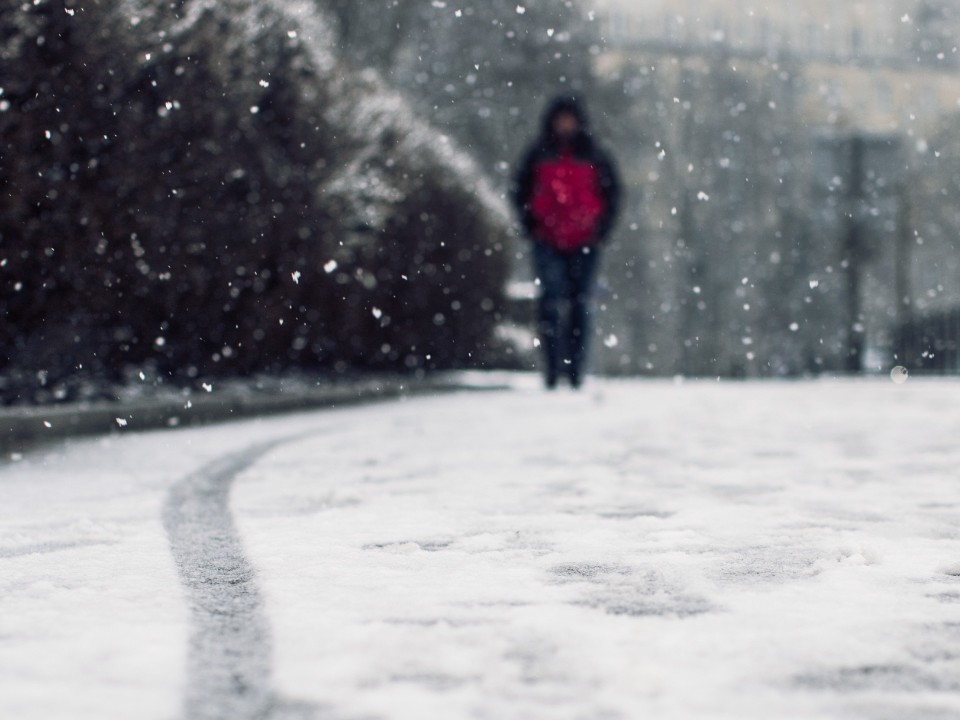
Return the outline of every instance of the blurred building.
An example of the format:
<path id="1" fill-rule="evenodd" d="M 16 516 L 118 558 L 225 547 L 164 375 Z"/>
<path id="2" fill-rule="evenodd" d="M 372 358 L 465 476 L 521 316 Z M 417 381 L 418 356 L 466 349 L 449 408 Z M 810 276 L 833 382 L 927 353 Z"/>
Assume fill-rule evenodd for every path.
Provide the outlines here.
<path id="1" fill-rule="evenodd" d="M 605 43 L 595 62 L 598 75 L 630 83 L 629 74 L 640 68 L 657 66 L 657 76 L 680 87 L 684 73 L 710 77 L 720 63 L 757 83 L 769 82 L 771 74 L 789 78 L 789 108 L 804 136 L 793 148 L 802 153 L 814 188 L 807 200 L 814 206 L 797 209 L 812 235 L 835 245 L 832 263 L 828 254 L 820 265 L 850 279 L 850 288 L 837 283 L 833 295 L 839 308 L 835 334 L 850 343 L 861 343 L 856 356 L 860 367 L 876 370 L 896 360 L 898 328 L 931 317 L 960 315 L 959 228 L 945 212 L 934 218 L 930 208 L 942 203 L 943 182 L 955 173 L 940 162 L 933 138 L 942 144 L 960 113 L 960 5 L 952 0 L 764 0 L 596 0 L 593 4 Z M 642 159 L 626 170 L 627 181 L 643 188 L 648 182 L 651 165 Z M 666 248 L 670 239 L 647 236 L 643 242 Z M 910 187 L 917 176 L 928 178 L 927 187 Z M 864 250 L 850 253 L 851 244 L 863 242 Z M 808 264 L 811 272 L 818 270 L 819 257 Z M 648 205 L 647 214 L 664 212 Z M 954 342 L 960 342 L 960 319 Z M 856 175 L 858 187 L 849 184 Z"/>
<path id="2" fill-rule="evenodd" d="M 808 0 L 802 4 L 787 2 L 753 2 L 746 0 L 601 0 L 598 4 L 603 10 L 607 38 L 614 43 L 628 43 L 640 40 L 706 47 L 724 42 L 742 52 L 762 54 L 788 52 L 812 58 L 843 59 L 866 57 L 900 59 L 901 38 L 908 36 L 904 16 L 909 16 L 913 0 L 892 0 L 881 5 L 875 1 L 854 1 Z"/>
<path id="3" fill-rule="evenodd" d="M 599 71 L 613 74 L 624 59 L 638 52 L 656 51 L 684 55 L 724 52 L 741 61 L 781 61 L 803 66 L 804 80 L 803 113 L 811 124 L 851 126 L 872 132 L 887 133 L 926 125 L 960 106 L 960 51 L 960 9 L 950 0 L 806 0 L 802 3 L 778 0 L 759 3 L 752 0 L 596 0 L 607 50 L 599 57 Z"/>

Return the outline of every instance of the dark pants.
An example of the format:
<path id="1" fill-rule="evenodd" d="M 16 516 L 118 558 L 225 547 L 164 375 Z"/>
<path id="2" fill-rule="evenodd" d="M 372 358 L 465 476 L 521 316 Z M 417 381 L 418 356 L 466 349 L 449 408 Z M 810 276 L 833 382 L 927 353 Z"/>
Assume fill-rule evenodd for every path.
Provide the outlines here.
<path id="1" fill-rule="evenodd" d="M 534 247 L 535 270 L 540 283 L 538 330 L 546 362 L 546 380 L 548 387 L 554 387 L 560 374 L 566 374 L 574 387 L 579 387 L 588 348 L 589 326 L 588 308 L 599 259 L 599 250 L 595 247 L 568 253 L 561 253 L 540 242 L 535 242 Z"/>

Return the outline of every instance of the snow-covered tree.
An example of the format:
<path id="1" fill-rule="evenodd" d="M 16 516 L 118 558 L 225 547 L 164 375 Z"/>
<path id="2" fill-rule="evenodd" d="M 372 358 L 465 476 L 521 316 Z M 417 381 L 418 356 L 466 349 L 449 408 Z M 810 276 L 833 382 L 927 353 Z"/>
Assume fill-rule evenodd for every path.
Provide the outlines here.
<path id="1" fill-rule="evenodd" d="M 488 359 L 505 275 L 502 248 L 510 223 L 502 201 L 488 186 L 474 162 L 450 142 L 444 143 L 376 73 L 361 74 L 342 62 L 325 15 L 310 3 L 188 0 L 176 3 L 47 0 L 0 7 L 0 56 L 5 68 L 0 99 L 0 190 L 5 198 L 0 224 L 0 362 L 12 397 L 37 382 L 68 396 L 72 378 L 83 375 L 116 379 L 127 367 L 152 368 L 162 375 L 190 377 L 291 367 L 322 369 L 369 367 L 404 369 L 474 364 Z"/>
<path id="2" fill-rule="evenodd" d="M 380 3 L 359 3 L 342 0 L 316 0 L 338 18 L 340 44 L 356 64 L 378 68 L 390 84 L 403 91 L 422 115 L 474 154 L 490 177 L 508 178 L 513 164 L 537 126 L 546 101 L 557 93 L 585 93 L 589 99 L 593 89 L 593 59 L 599 43 L 597 24 L 579 2 L 547 0 L 499 0 L 465 6 L 433 0 L 396 0 Z"/>

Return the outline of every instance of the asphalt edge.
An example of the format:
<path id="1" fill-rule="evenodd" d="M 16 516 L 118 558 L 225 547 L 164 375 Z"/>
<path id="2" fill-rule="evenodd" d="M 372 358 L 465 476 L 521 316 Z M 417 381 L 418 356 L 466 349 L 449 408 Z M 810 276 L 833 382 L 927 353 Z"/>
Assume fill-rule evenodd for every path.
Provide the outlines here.
<path id="1" fill-rule="evenodd" d="M 123 434 L 157 429 L 198 426 L 260 416 L 275 415 L 307 410 L 331 409 L 418 396 L 444 394 L 461 391 L 508 390 L 507 384 L 472 382 L 465 376 L 454 375 L 434 378 L 385 378 L 335 384 L 308 390 L 300 388 L 272 393 L 194 392 L 188 396 L 123 402 L 102 402 L 8 408 L 0 408 L 0 453 L 4 459 L 29 451 L 41 445 L 68 438 Z"/>

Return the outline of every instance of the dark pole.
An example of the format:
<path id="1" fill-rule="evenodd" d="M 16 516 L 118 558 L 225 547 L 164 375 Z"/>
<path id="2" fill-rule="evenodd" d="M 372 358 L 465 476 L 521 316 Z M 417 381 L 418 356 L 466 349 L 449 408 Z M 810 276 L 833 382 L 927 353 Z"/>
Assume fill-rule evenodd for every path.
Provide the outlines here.
<path id="1" fill-rule="evenodd" d="M 899 184 L 899 206 L 895 261 L 896 322 L 897 326 L 897 348 L 899 364 L 909 367 L 913 364 L 913 347 L 910 341 L 910 331 L 912 327 L 913 313 L 910 262 L 912 241 L 911 230 L 911 206 L 908 185 L 905 181 Z"/>
<path id="2" fill-rule="evenodd" d="M 850 177 L 847 191 L 848 201 L 847 206 L 848 218 L 845 251 L 847 266 L 847 313 L 848 317 L 847 338 L 848 353 L 845 365 L 848 372 L 860 372 L 862 368 L 864 334 L 861 319 L 860 267 L 863 253 L 863 238 L 862 215 L 864 195 L 864 166 L 865 142 L 861 136 L 852 136 L 850 143 Z"/>

